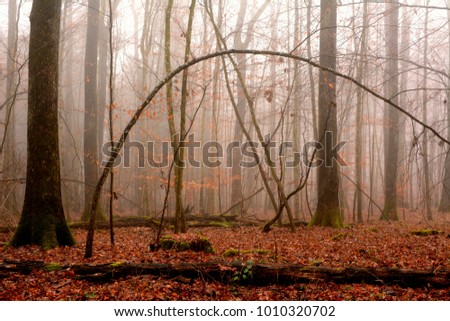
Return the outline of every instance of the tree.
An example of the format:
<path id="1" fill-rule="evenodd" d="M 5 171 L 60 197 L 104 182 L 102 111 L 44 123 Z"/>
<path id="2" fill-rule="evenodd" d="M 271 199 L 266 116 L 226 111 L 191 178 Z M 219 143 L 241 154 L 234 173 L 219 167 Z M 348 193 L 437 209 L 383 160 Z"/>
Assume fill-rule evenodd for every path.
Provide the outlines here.
<path id="1" fill-rule="evenodd" d="M 236 24 L 236 31 L 234 35 L 234 48 L 239 49 L 246 49 L 249 47 L 256 22 L 259 17 L 264 11 L 270 2 L 266 0 L 251 17 L 247 30 L 247 36 L 243 37 L 244 22 L 247 10 L 247 1 L 245 0 L 240 2 L 240 7 Z M 232 151 L 232 179 L 231 204 L 238 204 L 243 199 L 242 182 L 241 155 L 239 149 L 235 148 Z M 237 58 L 237 64 L 243 80 L 243 83 L 239 82 L 237 84 L 237 106 L 239 115 L 244 121 L 245 119 L 247 103 L 243 88 L 242 87 L 247 78 L 247 60 L 246 55 L 239 55 Z M 243 131 L 237 119 L 235 121 L 233 133 L 233 142 L 242 142 L 244 135 Z M 232 210 L 234 214 L 238 214 L 241 207 L 236 207 Z"/>
<path id="2" fill-rule="evenodd" d="M 0 144 L 0 156 L 3 156 L 3 179 L 13 179 L 16 170 L 14 164 L 17 162 L 15 148 L 15 125 L 14 108 L 17 97 L 18 82 L 17 71 L 17 59 L 18 31 L 18 9 L 16 0 L 10 0 L 8 4 L 8 36 L 7 55 L 6 100 L 6 112 L 4 124 L 5 131 Z M 14 183 L 11 187 L 11 192 L 5 189 L 5 204 L 6 208 L 15 214 L 18 212 L 15 187 Z"/>
<path id="3" fill-rule="evenodd" d="M 98 54 L 100 30 L 100 18 L 99 20 L 100 5 L 99 0 L 88 0 L 88 12 L 87 33 L 85 53 L 85 77 L 84 81 L 85 97 L 84 130 L 84 164 L 85 186 L 85 207 L 82 218 L 85 222 L 89 217 L 89 211 L 93 193 L 93 189 L 98 179 L 98 163 L 99 159 L 98 136 L 97 132 L 98 124 L 98 88 L 97 84 L 98 64 Z M 99 203 L 96 213 L 98 219 L 103 219 L 102 207 Z"/>
<path id="4" fill-rule="evenodd" d="M 399 143 L 399 111 L 385 103 L 384 147 L 385 151 L 384 168 L 385 173 L 384 180 L 385 186 L 384 190 L 385 194 L 385 200 L 383 212 L 380 219 L 387 220 L 398 220 L 397 207 L 397 187 L 398 165 Z M 398 4 L 393 1 L 386 3 L 385 29 L 386 53 L 387 60 L 385 72 L 385 92 L 384 96 L 395 104 L 398 104 L 398 14 L 399 16 Z"/>
<path id="5" fill-rule="evenodd" d="M 11 242 L 12 247 L 33 244 L 49 248 L 63 245 L 73 246 L 74 242 L 66 221 L 62 204 L 60 177 L 60 163 L 58 129 L 58 65 L 61 0 L 42 0 L 33 2 L 30 18 L 31 23 L 29 53 L 29 86 L 28 99 L 27 170 L 25 198 L 20 222 Z"/>
<path id="6" fill-rule="evenodd" d="M 185 233 L 187 229 L 185 224 L 183 202 L 182 194 L 183 186 L 184 154 L 183 142 L 186 136 L 186 123 L 187 87 L 188 74 L 185 69 L 182 76 L 182 89 L 180 107 L 180 122 L 179 131 L 177 135 L 174 117 L 174 112 L 172 88 L 172 82 L 169 82 L 166 87 L 167 102 L 168 108 L 168 120 L 170 133 L 173 144 L 175 171 L 175 197 L 176 201 L 175 222 L 174 229 L 176 233 Z M 172 70 L 170 61 L 171 57 L 170 42 L 171 33 L 170 22 L 173 4 L 173 0 L 169 0 L 166 10 L 165 21 L 165 70 L 168 75 Z M 184 57 L 185 64 L 189 61 L 192 29 L 196 0 L 192 0 L 189 11 L 189 19 L 186 34 L 186 43 Z"/>
<path id="7" fill-rule="evenodd" d="M 339 182 L 338 165 L 335 160 L 337 155 L 332 149 L 336 145 L 337 129 L 336 79 L 336 75 L 328 71 L 320 70 L 319 79 L 319 88 L 318 137 L 324 148 L 318 150 L 317 154 L 319 159 L 324 161 L 318 169 L 318 201 L 316 211 L 310 223 L 311 226 L 316 225 L 323 226 L 342 227 L 342 221 L 339 204 Z M 337 27 L 336 23 L 337 15 L 337 9 L 336 0 L 321 0 L 320 45 L 320 65 L 334 70 L 336 66 L 336 37 Z M 327 132 L 331 134 L 331 141 L 325 141 L 326 137 L 330 137 Z"/>
<path id="8" fill-rule="evenodd" d="M 450 211 L 450 150 L 447 150 L 444 166 L 444 173 L 443 184 L 440 201 L 439 205 L 438 210 L 442 212 L 446 212 Z M 445 103 L 446 103 L 447 123 L 447 137 L 450 141 L 450 90 L 447 89 L 447 95 Z M 447 24 L 449 39 L 450 41 L 450 10 L 447 10 Z M 448 69 L 450 73 L 450 45 L 449 47 L 448 58 L 449 60 L 448 65 Z M 446 88 L 450 88 L 450 78 L 448 78 L 448 87 Z M 450 2 L 448 2 L 446 6 L 450 8 Z"/>
<path id="9" fill-rule="evenodd" d="M 424 193 L 426 212 L 426 216 L 427 220 L 432 220 L 431 200 L 430 189 L 430 171 L 429 167 L 428 146 L 428 132 L 424 131 L 422 139 L 422 152 L 423 172 L 423 176 L 425 188 Z M 426 69 L 423 72 L 423 81 L 422 104 L 423 105 L 422 112 L 422 117 L 424 122 L 427 123 L 428 122 L 427 113 L 428 102 L 427 79 L 428 75 Z M 423 65 L 426 66 L 428 57 L 428 36 L 427 36 L 429 11 L 426 7 L 425 12 L 424 37 L 423 61 Z M 428 7 L 429 1 L 427 0 L 427 5 Z"/>
<path id="10" fill-rule="evenodd" d="M 362 151 L 363 143 L 362 139 L 363 125 L 363 109 L 364 91 L 359 86 L 357 89 L 357 101 L 355 123 L 355 127 L 356 131 L 355 136 L 355 158 L 356 192 L 356 215 L 358 223 L 363 223 L 362 208 L 363 210 L 362 193 L 363 181 L 362 158 Z M 362 82 L 365 67 L 367 67 L 364 62 L 366 51 L 366 43 L 368 24 L 368 4 L 364 2 L 363 13 L 363 26 L 359 48 L 361 59 L 357 64 L 357 72 L 356 79 Z"/>

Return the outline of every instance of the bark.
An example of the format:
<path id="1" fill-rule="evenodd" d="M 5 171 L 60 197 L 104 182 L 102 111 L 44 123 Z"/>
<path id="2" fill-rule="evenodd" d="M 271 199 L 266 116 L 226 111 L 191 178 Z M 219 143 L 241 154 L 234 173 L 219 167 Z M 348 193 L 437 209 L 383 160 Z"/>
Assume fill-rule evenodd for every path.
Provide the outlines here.
<path id="1" fill-rule="evenodd" d="M 406 139 L 407 139 L 405 131 L 406 123 L 407 118 L 400 114 L 399 123 L 400 123 L 399 134 L 399 183 L 402 187 L 399 194 L 400 194 L 398 199 L 402 208 L 412 208 L 408 198 L 408 194 L 410 189 L 409 186 L 412 186 L 411 177 L 408 171 L 408 154 L 409 148 L 406 144 Z M 408 89 L 407 83 L 410 75 L 409 70 L 410 67 L 408 61 L 410 61 L 410 48 L 411 18 L 407 10 L 403 8 L 403 24 L 401 34 L 401 47 L 400 51 L 402 59 L 400 66 L 401 70 L 400 85 L 400 89 L 399 104 L 402 106 L 406 106 L 408 102 L 407 92 L 403 92 Z"/>
<path id="2" fill-rule="evenodd" d="M 89 218 L 90 206 L 94 192 L 93 188 L 98 180 L 99 149 L 98 144 L 98 84 L 97 80 L 98 62 L 99 35 L 100 21 L 99 17 L 100 5 L 99 0 L 88 0 L 88 20 L 85 55 L 85 77 L 84 81 L 85 99 L 84 128 L 84 163 L 85 191 L 85 208 L 83 212 L 82 219 L 86 222 Z M 96 211 L 96 219 L 103 220 L 102 204 L 98 203 Z"/>
<path id="3" fill-rule="evenodd" d="M 450 212 L 450 150 L 447 145 L 447 149 L 444 166 L 444 173 L 443 184 L 440 201 L 438 209 L 442 212 Z M 447 116 L 447 139 L 450 140 L 450 89 L 447 92 L 446 106 Z M 447 16 L 448 20 L 447 24 L 449 39 L 450 41 L 450 10 L 447 10 Z M 448 70 L 450 70 L 450 46 L 449 48 L 448 57 L 449 61 L 448 66 Z M 450 78 L 448 78 L 448 83 L 447 87 L 450 88 L 450 82 Z M 450 2 L 446 5 L 450 8 Z"/>
<path id="4" fill-rule="evenodd" d="M 446 288 L 450 287 L 450 271 L 446 270 L 436 271 L 418 270 L 391 268 L 365 268 L 353 267 L 341 268 L 306 266 L 291 264 L 254 264 L 249 267 L 239 262 L 199 262 L 170 264 L 158 263 L 117 263 L 60 265 L 60 269 L 73 271 L 73 278 L 96 282 L 108 282 L 112 280 L 124 278 L 128 276 L 153 275 L 160 277 L 170 278 L 189 283 L 191 279 L 202 278 L 203 280 L 228 283 L 237 282 L 259 286 L 265 286 L 274 284 L 283 285 L 324 282 L 334 282 L 340 284 L 346 284 L 359 283 L 381 285 L 397 285 L 403 287 L 409 287 Z M 34 270 L 48 270 L 50 266 L 41 261 L 5 261 L 0 264 L 0 276 L 18 272 L 27 274 Z M 252 271 L 252 278 L 240 278 L 244 273 L 245 267 Z M 237 276 L 241 280 L 232 281 Z"/>
<path id="5" fill-rule="evenodd" d="M 34 1 L 30 17 L 31 23 L 29 53 L 29 91 L 28 95 L 27 172 L 25 198 L 20 222 L 11 242 L 12 247 L 33 244 L 49 248 L 56 247 L 60 245 L 73 245 L 74 241 L 66 222 L 62 204 L 60 176 L 60 163 L 58 129 L 58 71 L 59 39 L 61 8 L 61 0 L 48 0 L 46 1 Z"/>
<path id="6" fill-rule="evenodd" d="M 395 109 L 385 104 L 385 109 L 384 146 L 385 151 L 384 166 L 384 184 L 385 202 L 383 212 L 380 218 L 383 220 L 398 220 L 397 205 L 397 188 L 398 166 L 399 138 L 399 112 Z M 385 74 L 385 83 L 384 96 L 395 104 L 398 104 L 398 16 L 399 12 L 398 5 L 392 2 L 386 3 L 385 29 L 386 39 L 386 54 L 387 60 Z"/>
<path id="7" fill-rule="evenodd" d="M 422 151 L 423 171 L 424 187 L 425 185 L 424 195 L 426 215 L 426 219 L 430 221 L 433 219 L 431 207 L 430 174 L 428 159 L 428 132 L 424 131 L 422 138 Z M 427 76 L 427 72 L 425 69 L 423 72 L 423 80 L 422 84 L 424 89 L 422 93 L 422 115 L 423 121 L 427 123 L 427 106 L 428 100 L 427 83 L 428 85 Z M 424 38 L 423 61 L 423 66 L 427 65 L 428 43 L 428 37 L 426 33 L 428 29 L 428 15 L 429 10 L 427 8 L 425 13 Z M 430 3 L 427 1 L 427 5 Z"/>
<path id="8" fill-rule="evenodd" d="M 18 69 L 17 58 L 18 28 L 18 17 L 17 15 L 18 9 L 16 0 L 10 0 L 8 3 L 8 34 L 7 57 L 7 63 L 6 70 L 7 74 L 6 81 L 6 109 L 4 125 L 5 132 L 0 147 L 0 157 L 3 156 L 2 173 L 3 179 L 13 179 L 17 170 L 16 165 L 15 138 L 15 117 L 14 106 L 17 99 L 18 79 L 17 75 Z M 15 193 L 15 183 L 4 187 L 4 202 L 6 209 L 14 214 L 18 212 L 18 206 Z"/>
<path id="9" fill-rule="evenodd" d="M 310 223 L 311 226 L 317 225 L 321 226 L 342 227 L 342 221 L 340 213 L 339 200 L 339 186 L 338 165 L 336 161 L 336 155 L 332 150 L 336 144 L 336 137 L 338 136 L 337 127 L 336 81 L 336 74 L 321 69 L 319 80 L 319 93 L 318 132 L 319 140 L 325 148 L 318 150 L 318 159 L 323 160 L 322 164 L 318 169 L 318 200 L 316 212 L 313 217 Z M 320 43 L 320 65 L 334 69 L 336 68 L 336 37 L 337 27 L 336 23 L 337 13 L 337 9 L 336 0 L 321 0 L 321 20 Z M 326 132 L 331 133 L 331 138 L 325 144 Z"/>
<path id="10" fill-rule="evenodd" d="M 362 163 L 363 131 L 363 120 L 362 122 L 363 114 L 364 92 L 361 88 L 357 88 L 357 95 L 356 118 L 355 120 L 356 124 L 355 158 L 356 192 L 356 217 L 358 223 L 363 223 L 363 213 L 362 215 L 363 207 L 362 194 L 363 176 Z M 360 60 L 357 67 L 357 80 L 363 82 L 363 74 L 366 64 L 364 63 L 366 51 L 366 39 L 368 27 L 368 5 L 365 1 L 363 12 L 363 26 L 360 47 Z"/>

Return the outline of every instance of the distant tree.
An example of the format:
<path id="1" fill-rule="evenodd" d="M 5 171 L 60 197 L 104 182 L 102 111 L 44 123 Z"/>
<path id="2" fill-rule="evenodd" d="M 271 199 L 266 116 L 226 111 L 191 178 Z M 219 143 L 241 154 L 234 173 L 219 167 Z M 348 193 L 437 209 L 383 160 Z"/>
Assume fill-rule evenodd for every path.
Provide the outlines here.
<path id="1" fill-rule="evenodd" d="M 444 172 L 443 185 L 438 210 L 442 212 L 450 212 L 450 151 L 447 151 L 445 159 L 444 168 Z M 447 89 L 447 96 L 445 102 L 446 106 L 447 120 L 447 139 L 450 139 L 450 90 Z M 450 41 L 450 10 L 447 10 L 447 28 L 448 28 L 447 32 L 449 36 Z M 450 46 L 449 48 L 448 57 L 449 61 L 448 66 L 449 74 L 450 72 Z M 447 88 L 449 88 L 450 88 L 450 78 L 448 78 L 448 84 Z M 450 2 L 448 2 L 446 6 L 450 8 Z"/>
<path id="2" fill-rule="evenodd" d="M 30 18 L 31 23 L 29 51 L 29 80 L 28 103 L 28 130 L 27 141 L 28 145 L 27 168 L 25 199 L 20 222 L 11 242 L 11 246 L 20 246 L 33 244 L 49 248 L 56 247 L 60 245 L 74 245 L 74 240 L 67 225 L 62 204 L 60 177 L 60 163 L 58 131 L 58 65 L 61 0 L 42 0 L 33 2 Z"/>
<path id="3" fill-rule="evenodd" d="M 84 81 L 85 99 L 84 128 L 84 164 L 85 186 L 85 208 L 82 217 L 84 221 L 88 220 L 93 193 L 94 188 L 99 176 L 99 168 L 98 164 L 99 160 L 98 135 L 98 119 L 99 115 L 98 98 L 98 59 L 100 28 L 100 20 L 99 16 L 100 10 L 100 4 L 99 0 L 88 0 L 88 13 L 87 30 L 85 54 L 85 77 Z M 101 202 L 99 203 L 96 214 L 98 220 L 103 218 Z"/>
<path id="4" fill-rule="evenodd" d="M 319 97 L 318 128 L 318 138 L 325 148 L 318 150 L 317 154 L 319 159 L 323 160 L 323 164 L 318 169 L 318 201 L 316 211 L 310 223 L 311 226 L 316 225 L 323 226 L 342 227 L 342 221 L 339 204 L 339 180 L 338 165 L 335 159 L 336 155 L 332 151 L 336 143 L 337 131 L 337 114 L 336 91 L 336 75 L 330 72 L 321 70 L 319 76 Z M 334 69 L 336 68 L 336 57 L 337 7 L 336 0 L 321 0 L 320 47 L 320 65 Z M 333 138 L 325 143 L 326 132 L 331 132 Z"/>
<path id="5" fill-rule="evenodd" d="M 6 89 L 6 113 L 4 123 L 5 131 L 0 144 L 0 157 L 3 156 L 3 169 L 2 178 L 6 180 L 13 179 L 15 175 L 16 154 L 15 147 L 15 125 L 14 108 L 17 98 L 18 81 L 17 70 L 18 25 L 18 9 L 16 0 L 10 0 L 8 3 L 8 42 L 7 46 Z M 18 214 L 15 185 L 7 186 L 4 191 L 5 207 L 14 214 Z M 1 105 L 0 110 L 4 107 Z"/>

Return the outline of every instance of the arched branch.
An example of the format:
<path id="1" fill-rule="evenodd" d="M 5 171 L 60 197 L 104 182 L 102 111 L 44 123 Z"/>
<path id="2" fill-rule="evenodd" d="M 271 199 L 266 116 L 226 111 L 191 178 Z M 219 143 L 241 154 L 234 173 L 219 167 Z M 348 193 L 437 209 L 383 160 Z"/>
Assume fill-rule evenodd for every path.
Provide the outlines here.
<path id="1" fill-rule="evenodd" d="M 395 108 L 426 129 L 430 130 L 433 134 L 443 142 L 450 145 L 450 141 L 446 139 L 432 127 L 420 120 L 410 113 L 398 105 L 392 102 L 352 77 L 330 68 L 325 67 L 314 61 L 303 57 L 288 53 L 266 50 L 230 49 L 208 54 L 194 59 L 176 68 L 161 81 L 156 85 L 146 98 L 139 106 L 123 131 L 118 142 L 114 146 L 112 153 L 103 170 L 96 187 L 92 200 L 90 218 L 90 225 L 87 237 L 85 254 L 85 258 L 90 258 L 92 255 L 92 251 L 95 223 L 95 210 L 100 197 L 101 190 L 123 145 L 132 129 L 145 109 L 161 89 L 177 75 L 184 70 L 203 61 L 211 59 L 216 57 L 233 54 L 249 54 L 258 55 L 277 56 L 304 62 L 322 70 L 332 73 L 341 78 L 348 80 L 377 98 Z"/>

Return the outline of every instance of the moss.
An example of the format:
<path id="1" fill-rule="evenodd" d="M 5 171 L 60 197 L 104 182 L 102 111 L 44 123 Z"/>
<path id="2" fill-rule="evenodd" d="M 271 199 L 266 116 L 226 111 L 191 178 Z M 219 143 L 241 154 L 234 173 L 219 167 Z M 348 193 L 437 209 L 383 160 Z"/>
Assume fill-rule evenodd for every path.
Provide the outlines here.
<path id="1" fill-rule="evenodd" d="M 52 262 L 50 263 L 49 263 L 44 266 L 44 270 L 47 271 L 58 271 L 62 269 L 62 266 L 58 263 Z"/>
<path id="2" fill-rule="evenodd" d="M 417 230 L 411 231 L 411 233 L 412 235 L 423 236 L 437 235 L 444 232 L 436 230 L 430 229 L 425 229 L 423 230 Z"/>
<path id="3" fill-rule="evenodd" d="M 161 249 L 166 250 L 172 250 L 177 242 L 175 239 L 170 236 L 165 236 L 160 240 Z"/>
<path id="4" fill-rule="evenodd" d="M 268 250 L 261 249 L 247 250 L 242 250 L 240 251 L 236 249 L 232 248 L 231 248 L 222 253 L 223 257 L 229 257 L 236 256 L 240 254 L 261 254 L 259 255 L 271 254 L 272 252 Z"/>
<path id="5" fill-rule="evenodd" d="M 325 226 L 337 228 L 342 228 L 343 226 L 339 208 L 329 210 L 325 211 L 317 211 L 308 225 L 309 227 L 316 226 Z"/>
<path id="6" fill-rule="evenodd" d="M 309 265 L 314 266 L 319 266 L 323 265 L 323 260 L 317 259 L 315 260 L 311 260 L 309 261 Z"/>
<path id="7" fill-rule="evenodd" d="M 259 254 L 261 255 L 270 254 L 273 252 L 269 250 L 260 249 L 256 249 L 251 251 L 254 253 Z"/>
<path id="8" fill-rule="evenodd" d="M 180 242 L 177 242 L 176 245 L 176 250 L 179 251 L 187 251 L 191 249 L 190 243 L 189 242 L 185 242 L 184 241 Z"/>
<path id="9" fill-rule="evenodd" d="M 336 241 L 337 241 L 344 238 L 348 236 L 347 234 L 343 233 L 339 233 L 331 237 L 331 240 Z"/>
<path id="10" fill-rule="evenodd" d="M 366 230 L 376 233 L 380 232 L 379 231 L 378 229 L 373 227 L 370 227 Z"/>
<path id="11" fill-rule="evenodd" d="M 205 237 L 201 236 L 191 241 L 178 241 L 170 236 L 165 236 L 160 240 L 161 249 L 166 250 L 175 250 L 179 252 L 186 251 L 190 250 L 195 252 L 216 253 L 212 245 L 209 240 Z"/>
<path id="12" fill-rule="evenodd" d="M 125 262 L 118 261 L 113 263 L 112 263 L 109 265 L 113 268 L 117 268 L 123 265 L 124 263 Z"/>
<path id="13" fill-rule="evenodd" d="M 231 248 L 227 250 L 223 253 L 223 257 L 230 257 L 239 255 L 239 250 L 232 248 Z"/>
<path id="14" fill-rule="evenodd" d="M 208 224 L 213 227 L 230 228 L 234 227 L 234 224 L 224 221 L 212 221 L 208 223 Z"/>
<path id="15" fill-rule="evenodd" d="M 210 253 L 215 253 L 215 251 L 210 241 L 205 237 L 200 237 L 190 242 L 190 248 L 192 251 Z"/>

